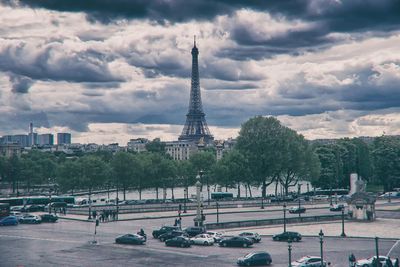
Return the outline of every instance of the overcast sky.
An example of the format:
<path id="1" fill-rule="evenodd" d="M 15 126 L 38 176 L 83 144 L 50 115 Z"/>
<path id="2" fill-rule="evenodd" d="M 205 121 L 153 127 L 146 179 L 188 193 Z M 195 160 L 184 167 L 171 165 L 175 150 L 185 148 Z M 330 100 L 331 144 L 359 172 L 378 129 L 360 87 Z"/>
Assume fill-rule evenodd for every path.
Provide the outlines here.
<path id="1" fill-rule="evenodd" d="M 210 129 L 216 139 L 236 137 L 241 124 L 255 115 L 274 115 L 285 125 L 296 130 L 309 139 L 400 134 L 400 0 L 270 0 L 266 1 L 246 0 L 156 0 L 91 0 L 81 1 L 59 0 L 0 0 L 0 135 L 26 133 L 31 120 L 39 133 L 69 131 L 73 133 L 73 142 L 118 143 L 125 145 L 130 138 L 145 137 L 151 139 L 159 137 L 163 140 L 176 140 L 182 129 L 188 109 L 193 35 L 197 36 L 203 106 Z"/>

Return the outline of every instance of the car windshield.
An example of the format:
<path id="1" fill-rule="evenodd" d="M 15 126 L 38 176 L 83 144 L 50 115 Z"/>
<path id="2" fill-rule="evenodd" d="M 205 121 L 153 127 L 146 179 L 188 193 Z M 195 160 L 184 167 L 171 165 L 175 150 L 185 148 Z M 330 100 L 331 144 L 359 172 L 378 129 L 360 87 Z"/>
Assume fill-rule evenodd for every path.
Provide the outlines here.
<path id="1" fill-rule="evenodd" d="M 246 258 L 250 258 L 254 255 L 256 254 L 254 253 L 250 253 L 245 256 L 243 257 Z"/>
<path id="2" fill-rule="evenodd" d="M 311 258 L 307 257 L 303 257 L 298 260 L 296 261 L 302 263 L 305 262 L 306 262 Z"/>

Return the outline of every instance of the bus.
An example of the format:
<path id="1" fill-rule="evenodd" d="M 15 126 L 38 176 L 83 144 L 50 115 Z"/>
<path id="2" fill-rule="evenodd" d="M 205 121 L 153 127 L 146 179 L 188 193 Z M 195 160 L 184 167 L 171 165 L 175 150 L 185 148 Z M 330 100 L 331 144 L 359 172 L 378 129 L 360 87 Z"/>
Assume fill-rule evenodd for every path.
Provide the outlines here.
<path id="1" fill-rule="evenodd" d="M 349 190 L 347 189 L 316 189 L 311 191 L 300 194 L 306 196 L 322 195 L 326 196 L 335 195 L 347 195 L 349 194 Z"/>
<path id="2" fill-rule="evenodd" d="M 35 204 L 39 204 L 46 205 L 50 202 L 64 202 L 70 204 L 75 204 L 75 197 L 71 196 L 51 196 L 50 200 L 48 196 L 28 196 L 26 197 L 2 198 L 0 198 L 0 203 L 8 203 L 10 207 L 11 206 L 22 206 Z"/>
<path id="3" fill-rule="evenodd" d="M 10 215 L 10 205 L 7 203 L 0 203 L 0 218 L 2 217 L 6 217 Z"/>
<path id="4" fill-rule="evenodd" d="M 217 200 L 228 199 L 232 199 L 233 197 L 233 193 L 225 192 L 212 192 L 211 195 L 211 199 Z"/>

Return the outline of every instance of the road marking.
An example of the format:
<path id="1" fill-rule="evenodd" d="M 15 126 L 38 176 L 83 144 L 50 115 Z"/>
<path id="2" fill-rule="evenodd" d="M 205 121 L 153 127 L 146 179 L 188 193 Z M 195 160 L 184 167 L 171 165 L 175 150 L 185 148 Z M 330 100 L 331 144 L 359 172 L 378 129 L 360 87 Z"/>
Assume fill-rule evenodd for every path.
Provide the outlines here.
<path id="1" fill-rule="evenodd" d="M 38 240 L 45 241 L 60 242 L 77 243 L 81 243 L 83 242 L 77 241 L 68 240 L 60 239 L 50 239 L 46 238 L 30 237 L 26 236 L 8 235 L 0 234 L 0 237 L 16 238 L 21 239 L 25 239 Z"/>

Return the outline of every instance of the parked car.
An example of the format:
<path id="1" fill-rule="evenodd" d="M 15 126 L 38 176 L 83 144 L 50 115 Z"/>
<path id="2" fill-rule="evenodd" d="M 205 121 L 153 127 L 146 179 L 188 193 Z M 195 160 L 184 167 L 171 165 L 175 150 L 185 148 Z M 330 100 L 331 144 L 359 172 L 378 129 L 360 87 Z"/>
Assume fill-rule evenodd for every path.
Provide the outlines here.
<path id="1" fill-rule="evenodd" d="M 330 206 L 330 211 L 341 211 L 345 209 L 345 206 L 342 204 L 337 204 L 333 205 L 331 208 Z"/>
<path id="2" fill-rule="evenodd" d="M 182 236 L 178 236 L 171 239 L 166 240 L 165 242 L 166 246 L 184 247 L 190 247 L 191 245 L 190 239 L 186 237 Z"/>
<path id="3" fill-rule="evenodd" d="M 237 236 L 233 236 L 235 237 L 229 237 L 222 239 L 219 243 L 220 246 L 225 247 L 248 247 L 252 245 L 253 245 L 253 241 L 250 239 L 243 237 Z"/>
<path id="4" fill-rule="evenodd" d="M 160 235 L 158 236 L 159 240 L 163 242 L 169 239 L 171 239 L 178 236 L 184 236 L 188 237 L 187 233 L 179 230 L 174 230 Z"/>
<path id="5" fill-rule="evenodd" d="M 158 230 L 154 230 L 152 233 L 153 237 L 156 238 L 157 238 L 162 234 L 175 230 L 180 230 L 179 227 L 175 226 L 164 226 L 162 227 Z"/>
<path id="6" fill-rule="evenodd" d="M 321 258 L 316 256 L 305 256 L 291 263 L 292 267 L 321 267 Z M 331 264 L 324 261 L 322 267 L 325 267 Z"/>
<path id="7" fill-rule="evenodd" d="M 388 199 L 389 197 L 392 198 L 400 198 L 400 192 L 394 191 L 390 192 L 387 192 L 379 196 L 381 198 L 383 198 Z"/>
<path id="8" fill-rule="evenodd" d="M 316 200 L 328 200 L 329 198 L 329 196 L 325 195 L 316 195 L 311 197 L 313 198 L 311 199 Z"/>
<path id="9" fill-rule="evenodd" d="M 237 263 L 240 266 L 248 266 L 265 265 L 269 265 L 272 263 L 272 259 L 270 254 L 266 252 L 252 252 L 240 258 L 238 258 Z"/>
<path id="10" fill-rule="evenodd" d="M 43 214 L 41 215 L 40 215 L 42 222 L 53 222 L 53 223 L 57 221 L 58 220 L 58 216 L 51 214 Z"/>
<path id="11" fill-rule="evenodd" d="M 25 207 L 23 206 L 12 206 L 10 209 L 10 211 L 20 211 Z"/>
<path id="12" fill-rule="evenodd" d="M 18 225 L 18 221 L 16 217 L 14 216 L 9 216 L 2 218 L 0 221 L 0 226 Z"/>
<path id="13" fill-rule="evenodd" d="M 297 242 L 301 240 L 302 238 L 301 234 L 297 232 L 287 232 L 289 231 L 278 234 L 277 234 L 272 237 L 274 241 L 288 241 L 289 239 L 289 237 L 292 241 Z"/>
<path id="14" fill-rule="evenodd" d="M 207 230 L 203 227 L 187 227 L 187 228 L 183 230 L 190 236 L 188 237 L 193 237 L 199 234 L 205 233 L 206 231 Z"/>
<path id="15" fill-rule="evenodd" d="M 23 217 L 19 219 L 19 223 L 33 224 L 37 224 L 41 223 L 41 220 L 39 216 L 29 214 L 25 214 L 22 216 Z"/>
<path id="16" fill-rule="evenodd" d="M 306 208 L 302 207 L 292 207 L 289 209 L 289 213 L 296 214 L 304 213 L 306 212 Z"/>
<path id="17" fill-rule="evenodd" d="M 145 242 L 146 241 L 144 237 L 136 234 L 126 234 L 121 236 L 120 236 L 115 239 L 115 242 L 119 244 L 132 244 L 143 245 Z"/>
<path id="18" fill-rule="evenodd" d="M 367 259 L 361 259 L 356 262 L 356 267 L 373 267 L 373 260 L 376 259 L 376 256 L 374 256 Z M 388 258 L 389 257 L 379 255 L 379 260 L 380 262 L 382 267 L 387 267 L 386 261 Z M 392 258 L 392 262 L 394 265 L 394 261 Z"/>
<path id="19" fill-rule="evenodd" d="M 213 243 L 215 242 L 213 237 L 207 234 L 199 234 L 194 237 L 190 238 L 192 244 L 200 245 L 204 245 L 206 246 L 211 245 L 215 244 Z"/>
<path id="20" fill-rule="evenodd" d="M 205 233 L 213 237 L 214 238 L 214 242 L 218 243 L 223 238 L 223 234 L 219 232 L 209 231 L 208 231 Z"/>
<path id="21" fill-rule="evenodd" d="M 13 216 L 17 218 L 17 220 L 18 220 L 23 217 L 23 213 L 22 213 L 18 211 L 11 211 L 10 214 L 10 216 Z"/>
<path id="22" fill-rule="evenodd" d="M 261 240 L 261 238 L 259 234 L 254 232 L 243 232 L 238 235 L 244 237 L 251 239 L 253 242 L 254 243 L 259 243 Z"/>

